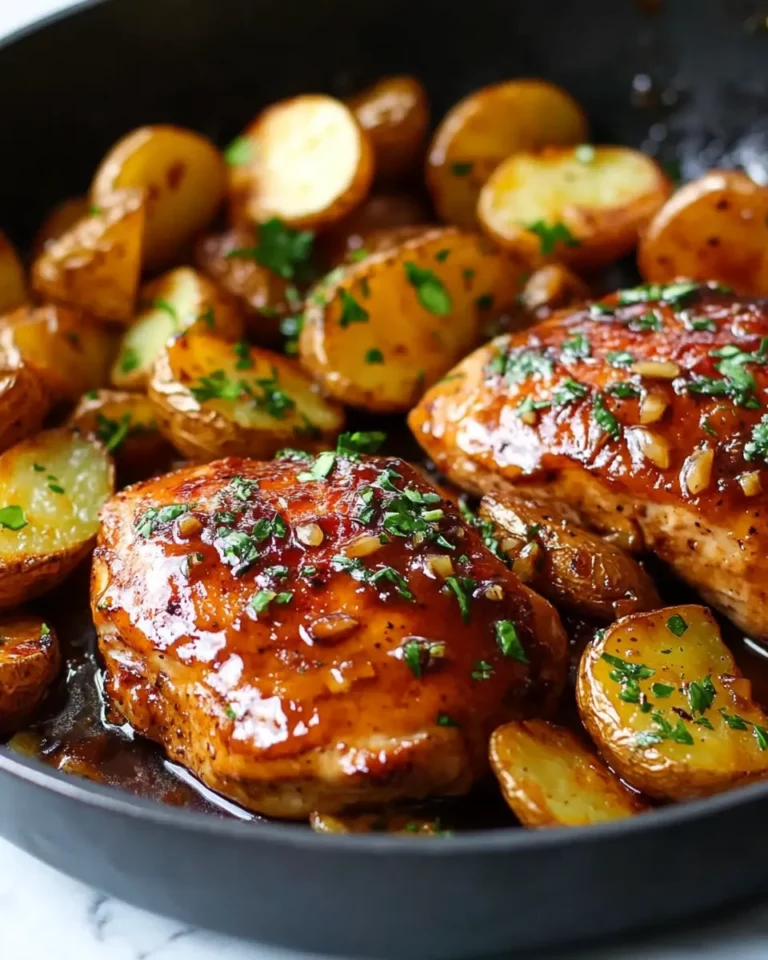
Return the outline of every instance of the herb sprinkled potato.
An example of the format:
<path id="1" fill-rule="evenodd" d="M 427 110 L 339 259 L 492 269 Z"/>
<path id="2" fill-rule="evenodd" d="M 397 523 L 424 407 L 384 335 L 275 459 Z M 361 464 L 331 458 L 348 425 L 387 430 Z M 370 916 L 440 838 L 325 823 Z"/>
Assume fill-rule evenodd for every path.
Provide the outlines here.
<path id="1" fill-rule="evenodd" d="M 101 207 L 95 207 L 56 239 L 48 242 L 32 266 L 32 287 L 40 297 L 85 310 L 100 318 L 126 323 L 133 317 L 141 269 L 141 255 L 145 216 L 144 200 L 140 190 L 123 190 L 106 197 Z"/>
<path id="2" fill-rule="evenodd" d="M 164 274 L 142 288 L 140 295 L 140 313 L 123 335 L 117 357 L 112 367 L 111 382 L 116 387 L 133 390 L 145 388 L 154 362 L 170 336 L 191 329 L 210 332 L 226 340 L 235 341 L 241 339 L 245 327 L 236 301 L 206 277 L 189 267 L 181 267 Z"/>
<path id="3" fill-rule="evenodd" d="M 150 381 L 150 396 L 157 408 L 160 428 L 181 454 L 191 459 L 204 461 L 229 456 L 271 457 L 281 447 L 298 446 L 310 450 L 324 449 L 343 427 L 343 412 L 340 407 L 323 399 L 317 387 L 292 359 L 241 342 L 232 344 L 207 334 L 193 333 L 183 335 L 168 343 L 157 359 Z"/>
<path id="4" fill-rule="evenodd" d="M 580 716 L 605 760 L 628 783 L 648 795 L 676 801 L 706 796 L 768 776 L 768 719 L 752 698 L 751 684 L 740 673 L 711 613 L 705 607 L 686 605 L 626 617 L 597 635 L 583 654 L 578 674 L 577 693 Z"/>
<path id="5" fill-rule="evenodd" d="M 230 163 L 230 195 L 232 216 L 236 223 L 263 222 L 277 217 L 290 227 L 315 228 L 340 220 L 366 196 L 374 174 L 374 153 L 370 138 L 344 103 L 326 95 L 304 95 L 279 102 L 265 109 L 227 150 L 227 159 Z"/>
<path id="6" fill-rule="evenodd" d="M 480 191 L 490 175 L 503 160 L 518 151 L 536 151 L 548 145 L 584 143 L 589 138 L 586 116 L 572 97 L 559 87 L 538 79 L 516 79 L 485 87 L 464 98 L 450 110 L 436 131 L 429 150 L 426 172 L 427 182 L 437 211 L 444 220 L 455 225 L 470 228 L 477 224 L 477 202 Z"/>
<path id="7" fill-rule="evenodd" d="M 11 731 L 21 724 L 38 706 L 58 672 L 61 662 L 61 656 L 57 636 L 51 626 L 37 616 L 22 614 L 16 614 L 0 618 L 0 734 Z"/>
<path id="8" fill-rule="evenodd" d="M 143 190 L 146 206 L 146 220 L 143 241 L 143 262 L 146 267 L 156 269 L 166 266 L 208 225 L 221 205 L 226 190 L 226 168 L 221 154 L 209 140 L 193 131 L 169 125 L 144 126 L 129 133 L 116 143 L 101 163 L 91 186 L 91 202 L 97 207 L 108 205 L 110 196 L 117 190 L 136 188 Z"/>
<path id="9" fill-rule="evenodd" d="M 26 279 L 22 263 L 15 249 L 6 236 L 0 230 L 0 315 L 12 310 L 24 303 L 27 298 Z"/>
<path id="10" fill-rule="evenodd" d="M 496 730 L 492 736 L 490 746 L 491 763 L 507 803 L 523 825 L 531 827 L 574 826 L 584 825 L 629 817 L 646 809 L 645 804 L 621 782 L 589 748 L 572 731 L 541 720 L 534 720 L 510 722 Z"/>
<path id="11" fill-rule="evenodd" d="M 714 169 L 697 180 L 681 187 L 656 214 L 644 234 L 638 253 L 639 270 L 646 280 L 659 283 L 668 283 L 680 277 L 719 282 L 731 286 L 739 295 L 768 296 L 768 188 L 754 183 L 744 172 Z"/>
<path id="12" fill-rule="evenodd" d="M 544 256 L 552 256 L 580 269 L 597 269 L 628 253 L 636 246 L 640 232 L 669 196 L 671 185 L 656 161 L 630 148 L 582 145 L 578 147 L 550 147 L 539 153 L 520 152 L 512 155 L 494 171 L 480 193 L 477 211 L 482 228 L 502 246 L 534 245 Z"/>
<path id="13" fill-rule="evenodd" d="M 110 456 L 101 444 L 69 429 L 44 431 L 0 454 L 0 609 L 6 610 L 48 591 L 61 582 L 90 551 L 95 541 L 100 508 L 114 490 L 114 469 Z"/>
<path id="14" fill-rule="evenodd" d="M 447 228 L 434 228 L 393 248 L 332 272 L 308 297 L 299 347 L 302 363 L 319 378 L 328 394 L 347 404 L 380 413 L 407 411 L 429 385 L 439 379 L 479 341 L 488 319 L 514 302 L 532 262 L 526 257 L 500 252 L 478 235 Z"/>

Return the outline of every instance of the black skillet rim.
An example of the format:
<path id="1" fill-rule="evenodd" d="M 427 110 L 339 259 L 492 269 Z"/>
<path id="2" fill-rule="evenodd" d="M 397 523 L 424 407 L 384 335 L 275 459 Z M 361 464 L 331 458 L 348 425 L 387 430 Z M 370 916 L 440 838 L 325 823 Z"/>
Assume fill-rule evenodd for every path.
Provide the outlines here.
<path id="1" fill-rule="evenodd" d="M 435 843 L 415 843 L 412 837 L 382 834 L 321 835 L 288 822 L 245 822 L 196 811 L 176 808 L 131 794 L 119 788 L 97 784 L 52 769 L 37 759 L 14 755 L 4 747 L 0 747 L 0 770 L 32 785 L 83 804 L 122 815 L 195 832 L 203 832 L 243 841 L 260 841 L 312 850 L 336 849 L 340 851 L 437 857 L 459 854 L 466 855 L 494 851 L 510 853 L 520 849 L 557 847 L 564 843 L 573 844 L 594 843 L 633 833 L 660 830 L 693 820 L 703 819 L 768 797 L 768 782 L 744 786 L 704 799 L 687 801 L 639 814 L 633 817 L 589 826 L 549 828 L 545 830 L 527 830 L 521 827 L 497 828 L 448 836 Z M 110 0 L 79 0 L 74 4 L 28 23 L 0 39 L 0 53 L 28 35 Z"/>

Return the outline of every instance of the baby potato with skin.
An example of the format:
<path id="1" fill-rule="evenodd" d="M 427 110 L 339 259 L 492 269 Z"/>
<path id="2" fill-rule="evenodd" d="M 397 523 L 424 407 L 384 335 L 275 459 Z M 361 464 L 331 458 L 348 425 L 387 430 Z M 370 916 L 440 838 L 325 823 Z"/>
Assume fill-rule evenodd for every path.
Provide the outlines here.
<path id="1" fill-rule="evenodd" d="M 62 664 L 59 643 L 54 629 L 39 617 L 21 613 L 17 613 L 0 618 L 0 735 L 11 732 L 32 714 L 43 698 Z"/>
<path id="2" fill-rule="evenodd" d="M 160 429 L 182 456 L 201 462 L 228 456 L 245 456 L 266 460 L 281 448 L 295 445 L 308 450 L 327 449 L 343 426 L 344 416 L 340 407 L 324 399 L 317 387 L 295 362 L 281 355 L 240 342 L 234 345 L 207 334 L 188 333 L 171 340 L 157 358 L 149 384 L 149 394 L 157 410 Z"/>
<path id="3" fill-rule="evenodd" d="M 226 187 L 226 168 L 222 155 L 208 139 L 193 131 L 170 125 L 153 125 L 139 128 L 129 133 L 116 143 L 103 160 L 95 175 L 90 192 L 91 202 L 98 207 L 106 206 L 114 191 L 132 188 L 142 191 L 146 205 L 146 219 L 142 248 L 143 265 L 150 269 L 159 269 L 170 264 L 179 254 L 212 220 L 223 201 Z"/>
<path id="4" fill-rule="evenodd" d="M 18 254 L 8 238 L 0 230 L 0 315 L 12 310 L 26 302 L 27 298 L 26 278 L 23 266 Z"/>
<path id="5" fill-rule="evenodd" d="M 707 796 L 768 777 L 768 719 L 753 699 L 750 682 L 741 675 L 711 613 L 704 606 L 686 605 L 625 617 L 597 635 L 584 651 L 578 672 L 577 698 L 580 717 L 604 759 L 625 781 L 649 796 L 678 801 Z"/>
<path id="6" fill-rule="evenodd" d="M 24 362 L 16 351 L 0 351 L 0 453 L 36 432 L 41 426 L 50 408 L 50 397 L 39 374 Z"/>
<path id="7" fill-rule="evenodd" d="M 88 216 L 91 208 L 88 198 L 84 196 L 77 196 L 63 200 L 52 209 L 37 231 L 33 245 L 33 250 L 35 257 L 40 256 L 49 244 L 58 239 L 73 227 L 79 221 Z"/>

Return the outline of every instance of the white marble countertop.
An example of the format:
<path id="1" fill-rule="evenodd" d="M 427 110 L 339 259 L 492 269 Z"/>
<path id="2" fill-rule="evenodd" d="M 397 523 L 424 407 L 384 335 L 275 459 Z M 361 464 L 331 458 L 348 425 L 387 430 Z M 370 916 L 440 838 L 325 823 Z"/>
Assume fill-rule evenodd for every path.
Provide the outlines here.
<path id="1" fill-rule="evenodd" d="M 245 942 L 199 930 L 139 910 L 108 897 L 66 877 L 0 840 L 0 960 L 213 960 L 301 960 L 297 954 L 256 947 Z M 690 960 L 701 957 L 722 960 L 756 960 L 768 957 L 768 905 L 712 925 L 699 923 L 693 928 L 646 942 L 625 943 L 600 950 L 569 954 L 567 960 L 615 960 L 616 956 L 654 960 Z M 71 3 L 66 0 L 0 0 L 0 36 Z"/>

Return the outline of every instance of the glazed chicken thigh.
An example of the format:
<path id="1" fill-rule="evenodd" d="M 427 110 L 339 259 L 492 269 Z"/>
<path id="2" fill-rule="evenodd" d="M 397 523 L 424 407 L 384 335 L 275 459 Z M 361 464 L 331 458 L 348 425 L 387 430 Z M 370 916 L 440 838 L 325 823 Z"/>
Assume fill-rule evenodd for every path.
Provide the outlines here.
<path id="1" fill-rule="evenodd" d="M 554 608 L 527 588 L 484 545 L 479 536 L 415 469 L 400 460 L 323 454 L 314 459 L 283 459 L 268 463 L 229 459 L 189 468 L 127 488 L 107 503 L 93 566 L 92 609 L 107 673 L 106 690 L 111 706 L 214 789 L 260 814 L 304 818 L 313 810 L 332 812 L 354 805 L 464 793 L 487 769 L 487 739 L 494 727 L 508 719 L 545 713 L 556 701 L 565 680 L 566 638 Z"/>
<path id="2" fill-rule="evenodd" d="M 584 308 L 564 311 L 526 331 L 500 337 L 475 352 L 427 393 L 408 419 L 415 436 L 440 469 L 460 486 L 475 493 L 507 491 L 572 507 L 584 525 L 633 551 L 653 551 L 708 601 L 757 638 L 768 639 L 768 589 L 761 564 L 768 550 L 765 483 L 768 452 L 768 301 L 739 300 L 717 287 L 683 282 L 664 287 L 648 286 L 620 292 Z"/>

